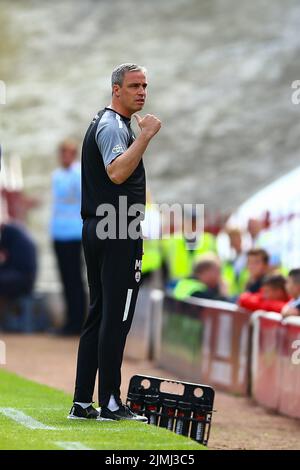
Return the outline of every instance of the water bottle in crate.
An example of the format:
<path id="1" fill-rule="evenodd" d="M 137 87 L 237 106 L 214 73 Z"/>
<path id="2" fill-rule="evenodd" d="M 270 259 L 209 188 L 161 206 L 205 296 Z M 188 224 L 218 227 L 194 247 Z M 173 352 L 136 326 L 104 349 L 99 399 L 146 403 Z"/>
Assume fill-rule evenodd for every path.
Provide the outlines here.
<path id="1" fill-rule="evenodd" d="M 131 379 L 129 385 L 127 399 L 127 403 L 135 413 L 146 416 L 149 424 L 155 425 L 165 428 L 178 434 L 190 437 L 200 443 L 206 445 L 208 441 L 211 425 L 212 411 L 213 413 L 214 392 L 213 388 L 207 385 L 184 382 L 150 376 L 134 375 Z M 165 383 L 184 386 L 182 394 L 163 391 L 161 386 Z"/>

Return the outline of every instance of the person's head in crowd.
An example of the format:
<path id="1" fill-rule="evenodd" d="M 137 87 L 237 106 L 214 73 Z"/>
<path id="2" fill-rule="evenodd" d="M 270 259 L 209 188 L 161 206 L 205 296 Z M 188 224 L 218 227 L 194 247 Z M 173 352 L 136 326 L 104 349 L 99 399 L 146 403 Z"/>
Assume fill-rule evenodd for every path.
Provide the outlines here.
<path id="1" fill-rule="evenodd" d="M 252 238 L 253 239 L 255 239 L 257 237 L 264 227 L 264 225 L 263 221 L 257 218 L 251 218 L 248 220 L 247 229 Z"/>
<path id="2" fill-rule="evenodd" d="M 266 276 L 264 280 L 262 285 L 262 289 L 263 297 L 268 300 L 285 301 L 289 301 L 289 296 L 286 287 L 286 280 L 283 275 L 277 274 L 271 274 Z"/>
<path id="3" fill-rule="evenodd" d="M 269 269 L 269 256 L 267 252 L 263 249 L 256 248 L 258 249 L 252 249 L 247 252 L 247 266 L 250 276 L 250 280 L 257 280 L 263 277 L 268 273 Z"/>
<path id="4" fill-rule="evenodd" d="M 286 288 L 289 294 L 292 298 L 297 299 L 300 295 L 300 268 L 296 268 L 298 269 L 293 269 L 289 272 L 288 277 L 286 283 Z"/>
<path id="5" fill-rule="evenodd" d="M 230 244 L 230 248 L 234 249 L 236 253 L 241 253 L 242 251 L 242 233 L 240 229 L 238 228 L 237 228 L 230 227 L 226 229 L 226 233 L 228 234 Z"/>
<path id="6" fill-rule="evenodd" d="M 73 164 L 77 157 L 78 151 L 78 146 L 75 140 L 69 139 L 65 139 L 65 140 L 61 142 L 59 146 L 58 151 L 59 162 L 62 167 L 67 169 L 68 168 Z"/>
<path id="7" fill-rule="evenodd" d="M 203 255 L 195 262 L 193 272 L 195 278 L 204 284 L 213 289 L 217 288 L 220 284 L 221 280 L 221 270 L 219 258 L 214 254 L 209 254 Z"/>

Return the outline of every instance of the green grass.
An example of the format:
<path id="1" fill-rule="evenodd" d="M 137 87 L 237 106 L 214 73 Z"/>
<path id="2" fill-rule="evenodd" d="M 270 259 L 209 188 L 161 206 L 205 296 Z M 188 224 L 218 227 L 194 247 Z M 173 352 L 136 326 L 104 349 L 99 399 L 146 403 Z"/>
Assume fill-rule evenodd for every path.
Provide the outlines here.
<path id="1" fill-rule="evenodd" d="M 57 442 L 77 442 L 86 447 L 92 449 L 120 450 L 125 449 L 170 450 L 174 449 L 195 450 L 201 450 L 205 448 L 192 440 L 161 428 L 150 425 L 133 422 L 101 422 L 77 420 L 66 420 L 72 401 L 72 397 L 61 391 L 24 379 L 6 371 L 0 369 L 0 408 L 14 408 L 22 412 L 47 426 L 55 427 L 55 430 L 35 429 L 28 429 L 0 412 L 0 449 L 19 450 L 34 450 L 61 449 Z"/>

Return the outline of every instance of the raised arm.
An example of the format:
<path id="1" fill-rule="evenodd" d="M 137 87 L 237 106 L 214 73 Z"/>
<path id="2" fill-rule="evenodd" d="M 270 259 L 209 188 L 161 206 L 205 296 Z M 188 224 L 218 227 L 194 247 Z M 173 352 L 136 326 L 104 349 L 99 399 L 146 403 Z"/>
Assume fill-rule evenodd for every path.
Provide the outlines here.
<path id="1" fill-rule="evenodd" d="M 106 168 L 109 178 L 116 184 L 121 184 L 127 180 L 137 167 L 141 159 L 151 140 L 159 130 L 161 126 L 161 121 L 153 115 L 148 114 L 143 118 L 136 114 L 135 117 L 141 130 L 141 132 L 137 138 L 129 148 L 110 163 Z"/>

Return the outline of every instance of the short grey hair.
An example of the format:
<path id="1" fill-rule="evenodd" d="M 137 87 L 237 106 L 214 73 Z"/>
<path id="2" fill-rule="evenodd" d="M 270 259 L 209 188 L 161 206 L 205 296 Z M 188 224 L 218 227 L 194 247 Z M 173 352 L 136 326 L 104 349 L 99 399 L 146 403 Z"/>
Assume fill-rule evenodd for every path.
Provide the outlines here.
<path id="1" fill-rule="evenodd" d="M 144 73 L 146 73 L 146 71 L 145 67 L 137 65 L 138 64 L 129 63 L 125 63 L 120 65 L 119 65 L 113 70 L 111 78 L 111 82 L 112 88 L 115 84 L 116 85 L 122 86 L 124 78 L 125 73 L 127 72 L 140 71 Z"/>

